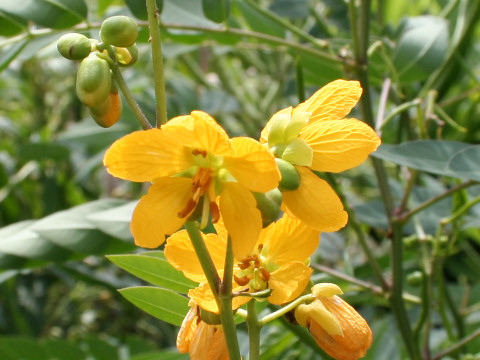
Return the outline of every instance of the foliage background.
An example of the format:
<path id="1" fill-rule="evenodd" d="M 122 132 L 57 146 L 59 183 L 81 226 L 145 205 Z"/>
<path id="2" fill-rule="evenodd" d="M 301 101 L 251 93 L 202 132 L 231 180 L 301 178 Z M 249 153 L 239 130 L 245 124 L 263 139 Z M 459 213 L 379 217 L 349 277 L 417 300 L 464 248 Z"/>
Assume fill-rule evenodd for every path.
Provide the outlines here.
<path id="1" fill-rule="evenodd" d="M 396 213 L 408 221 L 403 229 L 401 265 L 410 322 L 420 324 L 415 335 L 423 350 L 431 348 L 431 359 L 464 337 L 478 335 L 480 316 L 480 267 L 479 197 L 479 141 L 480 5 L 477 0 L 360 1 L 355 14 L 348 2 L 335 0 L 232 0 L 228 21 L 217 23 L 215 3 L 204 12 L 200 0 L 164 0 L 161 16 L 169 118 L 198 109 L 209 112 L 233 135 L 256 136 L 274 111 L 296 103 L 333 79 L 367 76 L 359 70 L 351 19 L 362 17 L 361 10 L 367 3 L 371 34 L 357 33 L 368 45 L 368 63 L 361 69 L 368 70 L 369 92 L 375 126 L 384 144 L 374 156 L 386 168 Z M 95 125 L 75 95 L 76 65 L 60 57 L 54 43 L 65 32 L 78 31 L 97 39 L 100 20 L 119 13 L 136 17 L 140 25 L 139 62 L 122 73 L 149 120 L 154 118 L 153 79 L 144 2 L 113 0 L 0 0 L 0 269 L 0 359 L 184 359 L 174 351 L 176 328 L 140 311 L 124 299 L 115 289 L 145 284 L 107 261 L 103 255 L 136 252 L 128 228 L 132 208 L 146 186 L 116 180 L 106 174 L 101 163 L 105 149 L 117 138 L 140 127 L 126 105 L 121 121 L 108 130 Z M 391 230 L 371 161 L 361 167 L 327 179 L 341 190 L 351 211 L 349 226 L 338 233 L 322 235 L 322 244 L 312 260 L 316 280 L 338 282 L 347 299 L 369 320 L 375 337 L 367 359 L 399 359 L 407 356 L 388 298 L 361 241 L 363 237 L 387 283 L 392 273 Z M 294 336 L 299 329 L 280 322 L 263 330 L 263 359 L 325 359 L 306 338 Z M 480 340 L 476 339 L 448 355 L 454 358 L 480 358 Z M 410 215 L 411 210 L 433 198 L 432 205 Z M 365 111 L 357 107 L 352 115 L 365 120 Z"/>

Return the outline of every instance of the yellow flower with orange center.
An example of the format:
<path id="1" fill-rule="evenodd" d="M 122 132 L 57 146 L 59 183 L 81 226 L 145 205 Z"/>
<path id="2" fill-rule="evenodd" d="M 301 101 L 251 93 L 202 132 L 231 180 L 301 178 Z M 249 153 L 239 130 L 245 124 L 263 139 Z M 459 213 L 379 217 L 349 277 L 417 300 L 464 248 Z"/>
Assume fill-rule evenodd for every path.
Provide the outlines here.
<path id="1" fill-rule="evenodd" d="M 148 248 L 155 248 L 163 243 L 166 235 L 172 234 L 182 227 L 197 206 L 201 206 L 202 224 L 207 224 L 209 214 L 214 223 L 221 215 L 233 240 L 233 249 L 236 256 L 242 257 L 247 255 L 253 246 L 262 226 L 261 214 L 257 208 L 255 199 L 251 192 L 266 192 L 277 187 L 280 176 L 276 167 L 274 158 L 268 150 L 253 139 L 241 137 L 231 139 L 212 117 L 202 111 L 194 111 L 189 115 L 176 117 L 168 122 L 159 129 L 151 129 L 132 133 L 116 141 L 107 151 L 104 158 L 104 164 L 111 175 L 124 179 L 139 182 L 152 182 L 147 195 L 143 196 L 134 211 L 130 228 L 137 245 Z"/>
<path id="2" fill-rule="evenodd" d="M 192 301 L 190 303 L 190 309 L 183 321 L 176 342 L 177 348 L 180 353 L 189 353 L 190 360 L 228 360 L 228 351 L 223 330 L 221 325 L 211 325 L 201 320 L 199 307 Z"/>
<path id="3" fill-rule="evenodd" d="M 283 200 L 282 207 L 289 215 L 297 218 L 320 231 L 335 231 L 344 226 L 348 217 L 340 200 L 328 183 L 315 175 L 311 170 L 337 173 L 360 165 L 380 144 L 380 140 L 372 128 L 361 121 L 352 118 L 344 119 L 359 100 L 362 90 L 357 81 L 337 80 L 328 84 L 316 92 L 307 100 L 294 108 L 290 107 L 275 113 L 262 131 L 260 142 L 265 143 L 280 161 L 287 162 L 286 167 L 291 166 L 290 172 L 295 172 L 300 181 L 292 188 L 283 190 Z"/>
<path id="4" fill-rule="evenodd" d="M 317 248 L 319 241 L 319 232 L 298 220 L 284 215 L 281 219 L 262 230 L 253 249 L 247 256 L 235 259 L 234 272 L 233 291 L 238 294 L 245 292 L 255 292 L 270 289 L 272 293 L 267 297 L 270 303 L 280 305 L 291 301 L 301 295 L 309 281 L 312 270 L 307 264 L 309 257 Z M 190 290 L 188 296 L 204 309 L 214 313 L 218 313 L 217 305 L 212 292 L 207 282 L 190 240 L 186 231 L 179 231 L 170 237 L 165 248 L 165 257 L 174 267 L 183 272 L 185 276 L 196 282 L 200 283 L 199 287 Z M 222 276 L 225 257 L 227 236 L 226 231 L 220 223 L 216 226 L 218 234 L 204 234 L 203 238 L 218 272 Z M 247 302 L 252 298 L 243 296 L 234 296 L 232 305 L 234 310 Z"/>
<path id="5" fill-rule="evenodd" d="M 328 283 L 314 285 L 312 288 L 312 293 L 317 298 L 309 304 L 303 304 L 298 306 L 295 311 L 295 319 L 301 325 L 307 327 L 317 343 L 327 354 L 338 360 L 356 360 L 364 356 L 371 345 L 372 341 L 372 333 L 366 321 L 356 310 L 337 295 L 342 294 L 341 290 L 337 285 Z"/>

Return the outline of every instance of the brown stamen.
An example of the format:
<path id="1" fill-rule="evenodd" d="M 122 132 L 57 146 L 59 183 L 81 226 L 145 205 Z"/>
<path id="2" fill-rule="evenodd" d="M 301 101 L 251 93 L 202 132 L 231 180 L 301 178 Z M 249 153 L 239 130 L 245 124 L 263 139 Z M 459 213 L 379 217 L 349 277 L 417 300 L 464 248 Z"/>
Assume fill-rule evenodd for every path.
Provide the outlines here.
<path id="1" fill-rule="evenodd" d="M 261 277 L 264 281 L 268 282 L 270 278 L 270 274 L 265 268 L 261 267 L 259 268 L 261 276 Z"/>
<path id="2" fill-rule="evenodd" d="M 218 205 L 214 202 L 212 202 L 214 201 L 210 202 L 210 212 L 212 219 L 212 223 L 216 223 L 219 221 L 220 217 L 220 213 Z"/>
<path id="3" fill-rule="evenodd" d="M 203 155 L 201 156 L 206 157 L 207 153 L 208 152 L 204 150 L 194 149 L 192 152 L 193 155 Z"/>
<path id="4" fill-rule="evenodd" d="M 247 285 L 249 282 L 249 278 L 245 276 L 246 277 L 239 278 L 235 275 L 233 275 L 235 281 L 238 285 L 243 286 Z"/>
<path id="5" fill-rule="evenodd" d="M 192 199 L 188 199 L 190 200 L 187 203 L 187 204 L 184 209 L 179 212 L 178 213 L 177 215 L 181 218 L 183 218 L 187 216 L 191 211 L 193 211 L 197 204 L 197 202 Z"/>

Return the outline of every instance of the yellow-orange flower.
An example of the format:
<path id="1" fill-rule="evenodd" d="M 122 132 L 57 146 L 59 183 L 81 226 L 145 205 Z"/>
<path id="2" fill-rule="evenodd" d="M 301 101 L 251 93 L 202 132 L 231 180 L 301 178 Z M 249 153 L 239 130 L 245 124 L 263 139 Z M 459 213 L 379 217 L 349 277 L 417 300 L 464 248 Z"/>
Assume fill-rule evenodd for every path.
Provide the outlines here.
<path id="1" fill-rule="evenodd" d="M 209 213 L 214 221 L 222 215 L 226 226 L 233 240 L 233 248 L 236 256 L 242 257 L 249 253 L 261 229 L 262 224 L 261 215 L 257 208 L 255 199 L 251 192 L 265 192 L 277 187 L 280 176 L 271 153 L 263 146 L 253 139 L 240 137 L 231 139 L 212 117 L 203 112 L 195 111 L 189 115 L 176 117 L 168 122 L 160 129 L 151 129 L 132 133 L 116 141 L 107 151 L 104 158 L 104 164 L 111 175 L 124 179 L 140 182 L 152 182 L 147 195 L 142 197 L 133 214 L 131 224 L 131 231 L 137 245 L 153 249 L 163 243 L 166 237 L 181 228 L 198 204 L 202 204 L 203 221 L 206 222 Z"/>
<path id="2" fill-rule="evenodd" d="M 312 292 L 316 298 L 312 303 L 299 305 L 295 311 L 295 318 L 300 325 L 307 327 L 317 343 L 327 354 L 338 360 L 356 360 L 364 356 L 371 345 L 372 339 L 372 333 L 366 321 L 356 310 L 337 295 L 342 293 L 339 287 L 334 284 L 325 283 L 312 286 Z"/>
<path id="3" fill-rule="evenodd" d="M 272 290 L 268 298 L 269 302 L 280 305 L 291 301 L 301 295 L 308 283 L 312 270 L 306 264 L 310 255 L 315 251 L 319 242 L 319 232 L 297 220 L 288 216 L 284 216 L 276 222 L 263 229 L 252 252 L 243 258 L 235 258 L 233 292 L 255 292 L 267 289 Z M 186 231 L 179 231 L 170 237 L 165 248 L 165 256 L 170 263 L 192 280 L 200 283 L 199 287 L 190 290 L 188 296 L 204 309 L 211 312 L 218 313 L 217 305 L 187 234 Z M 223 274 L 223 270 L 226 247 L 226 230 L 217 225 L 218 234 L 209 234 L 203 235 L 204 240 L 219 274 Z M 235 296 L 232 303 L 234 310 L 249 301 L 250 297 Z"/>
<path id="4" fill-rule="evenodd" d="M 221 325 L 214 325 L 208 324 L 201 320 L 199 307 L 192 301 L 190 303 L 190 309 L 183 321 L 177 337 L 177 348 L 180 353 L 189 353 L 190 360 L 229 360 L 228 351 L 222 327 Z"/>
<path id="5" fill-rule="evenodd" d="M 328 183 L 315 175 L 311 170 L 336 173 L 358 166 L 379 146 L 380 140 L 374 131 L 362 121 L 344 118 L 351 110 L 360 98 L 362 90 L 358 81 L 337 80 L 328 84 L 316 92 L 307 100 L 294 108 L 290 107 L 282 110 L 273 115 L 261 133 L 261 142 L 266 143 L 277 158 L 284 160 L 295 166 L 301 179 L 298 189 L 283 192 L 283 208 L 288 214 L 301 220 L 320 231 L 336 231 L 347 223 L 347 215 L 340 200 Z"/>

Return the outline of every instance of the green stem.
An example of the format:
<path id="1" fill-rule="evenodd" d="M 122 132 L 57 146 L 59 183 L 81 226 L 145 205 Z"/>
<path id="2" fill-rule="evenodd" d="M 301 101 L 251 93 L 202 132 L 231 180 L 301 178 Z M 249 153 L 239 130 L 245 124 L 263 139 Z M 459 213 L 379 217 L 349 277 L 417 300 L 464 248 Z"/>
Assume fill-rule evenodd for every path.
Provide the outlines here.
<path id="1" fill-rule="evenodd" d="M 229 354 L 229 359 L 240 359 L 240 353 L 232 307 L 232 291 L 233 269 L 234 258 L 233 254 L 232 241 L 230 236 L 228 236 L 226 249 L 223 280 L 220 285 L 219 294 L 220 310 L 221 308 L 220 316 L 225 336 L 225 338 Z"/>
<path id="2" fill-rule="evenodd" d="M 294 310 L 297 306 L 304 303 L 308 301 L 313 301 L 316 297 L 312 294 L 308 294 L 297 298 L 297 299 L 278 310 L 263 317 L 263 318 L 258 321 L 259 326 L 262 326 L 284 315 L 290 311 Z"/>
<path id="3" fill-rule="evenodd" d="M 167 109 L 166 100 L 165 83 L 163 65 L 163 61 L 161 45 L 160 30 L 158 23 L 156 12 L 157 9 L 155 0 L 146 0 L 147 9 L 151 43 L 155 89 L 156 109 L 156 126 L 159 127 L 167 122 Z"/>
<path id="4" fill-rule="evenodd" d="M 260 335 L 261 325 L 259 325 L 256 309 L 256 301 L 252 299 L 252 300 L 247 303 L 247 309 L 248 311 L 247 320 L 249 339 L 249 360 L 258 360 L 260 353 Z"/>
<path id="5" fill-rule="evenodd" d="M 438 360 L 442 359 L 449 354 L 457 350 L 462 347 L 469 342 L 480 336 L 480 329 L 478 329 L 466 337 L 465 337 L 449 348 L 441 352 L 440 352 L 433 357 L 433 360 Z"/>
<path id="6" fill-rule="evenodd" d="M 127 103 L 131 109 L 135 117 L 141 126 L 145 130 L 153 128 L 146 118 L 136 101 L 126 83 L 117 64 L 111 67 L 113 76 Z"/>

